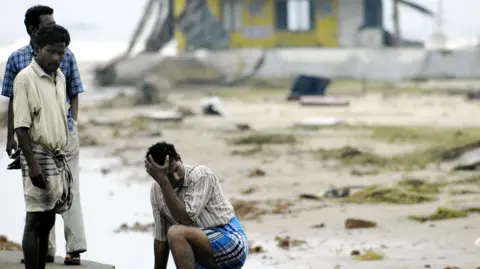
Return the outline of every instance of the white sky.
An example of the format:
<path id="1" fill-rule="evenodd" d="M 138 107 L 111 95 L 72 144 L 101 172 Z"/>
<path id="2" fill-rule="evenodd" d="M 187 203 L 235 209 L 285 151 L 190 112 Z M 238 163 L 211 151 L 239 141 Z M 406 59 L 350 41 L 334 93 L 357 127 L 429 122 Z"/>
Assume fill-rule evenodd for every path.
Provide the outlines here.
<path id="1" fill-rule="evenodd" d="M 0 44 L 10 43 L 26 36 L 23 24 L 24 11 L 29 7 L 36 4 L 43 4 L 51 6 L 55 9 L 56 21 L 70 29 L 74 39 L 89 41 L 128 40 L 142 12 L 146 0 L 83 0 L 79 1 L 59 0 L 23 0 L 9 1 L 3 0 L 1 5 L 2 15 L 0 19 L 0 25 L 3 25 L 0 37 Z M 480 18 L 477 14 L 480 9 L 480 0 L 444 0 L 444 17 L 445 29 L 448 36 L 454 39 L 470 39 L 480 33 Z M 402 34 L 409 39 L 425 40 L 433 29 L 433 21 L 425 18 L 413 11 L 406 8 L 401 8 L 401 22 Z M 384 14 L 386 29 L 392 29 L 391 16 L 391 0 L 384 0 Z M 414 0 L 417 2 L 436 10 L 438 0 Z"/>

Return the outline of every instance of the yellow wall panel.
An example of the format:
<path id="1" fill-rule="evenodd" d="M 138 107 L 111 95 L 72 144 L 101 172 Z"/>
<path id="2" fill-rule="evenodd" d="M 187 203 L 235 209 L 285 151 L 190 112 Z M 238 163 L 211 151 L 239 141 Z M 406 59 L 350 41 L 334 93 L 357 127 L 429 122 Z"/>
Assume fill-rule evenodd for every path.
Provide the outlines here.
<path id="1" fill-rule="evenodd" d="M 207 6 L 212 13 L 215 17 L 220 18 L 221 16 L 221 0 L 207 0 Z"/>
<path id="2" fill-rule="evenodd" d="M 274 13 L 275 15 L 274 6 L 274 0 L 242 0 L 242 7 L 243 12 L 242 23 L 243 28 L 241 34 L 235 42 L 237 44 L 241 43 L 243 47 L 275 47 Z"/>
<path id="3" fill-rule="evenodd" d="M 338 47 L 339 42 L 338 41 L 338 0 L 317 0 L 316 13 L 316 33 L 318 42 L 321 46 L 330 47 Z"/>
<path id="4" fill-rule="evenodd" d="M 177 47 L 179 51 L 184 51 L 186 47 L 186 41 L 184 36 L 180 29 L 176 28 L 175 27 L 174 37 L 177 42 Z M 187 1 L 188 0 L 173 0 L 173 10 L 175 19 L 181 14 L 186 5 Z"/>
<path id="5" fill-rule="evenodd" d="M 302 46 L 315 46 L 319 45 L 318 38 L 315 31 L 307 32 L 292 32 L 284 31 L 282 32 L 277 32 L 275 36 L 276 38 L 276 43 L 278 47 L 282 47 L 295 46 L 293 47 Z"/>

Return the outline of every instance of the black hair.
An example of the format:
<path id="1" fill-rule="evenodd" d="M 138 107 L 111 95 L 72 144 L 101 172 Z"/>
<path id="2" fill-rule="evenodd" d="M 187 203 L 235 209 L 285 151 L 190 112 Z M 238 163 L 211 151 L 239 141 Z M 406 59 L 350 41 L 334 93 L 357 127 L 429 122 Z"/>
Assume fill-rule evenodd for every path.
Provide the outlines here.
<path id="1" fill-rule="evenodd" d="M 25 16 L 24 23 L 28 34 L 31 35 L 31 33 L 29 29 L 29 26 L 33 26 L 37 29 L 40 23 L 40 17 L 43 15 L 53 15 L 54 11 L 51 7 L 40 5 L 36 5 L 31 7 L 26 11 Z"/>
<path id="2" fill-rule="evenodd" d="M 65 43 L 65 46 L 68 47 L 70 43 L 70 36 L 68 31 L 63 27 L 59 25 L 48 25 L 50 26 L 41 27 L 36 33 L 34 39 L 36 45 L 40 48 L 42 48 L 48 45 L 52 45 L 58 43 Z"/>
<path id="3" fill-rule="evenodd" d="M 165 162 L 166 156 L 168 155 L 170 159 L 170 161 L 174 160 L 176 161 L 181 160 L 180 156 L 177 152 L 173 144 L 172 144 L 165 142 L 159 142 L 149 147 L 149 148 L 146 154 L 147 159 L 149 155 L 151 155 L 154 161 L 159 165 L 163 165 Z"/>

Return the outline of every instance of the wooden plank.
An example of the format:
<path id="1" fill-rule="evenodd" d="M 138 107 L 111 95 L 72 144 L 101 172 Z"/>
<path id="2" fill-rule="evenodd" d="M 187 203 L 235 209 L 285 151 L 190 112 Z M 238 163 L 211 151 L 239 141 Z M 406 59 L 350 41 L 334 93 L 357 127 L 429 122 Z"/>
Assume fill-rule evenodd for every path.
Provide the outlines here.
<path id="1" fill-rule="evenodd" d="M 350 103 L 350 101 L 346 99 L 335 97 L 314 96 L 302 96 L 299 101 L 301 105 L 306 106 L 348 106 Z"/>

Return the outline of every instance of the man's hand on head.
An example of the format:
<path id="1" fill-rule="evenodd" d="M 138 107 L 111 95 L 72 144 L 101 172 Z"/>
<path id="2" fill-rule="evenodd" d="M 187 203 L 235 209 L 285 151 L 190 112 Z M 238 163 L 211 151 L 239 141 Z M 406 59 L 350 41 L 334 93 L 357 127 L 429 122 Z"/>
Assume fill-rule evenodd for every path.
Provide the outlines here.
<path id="1" fill-rule="evenodd" d="M 168 179 L 167 175 L 169 167 L 169 157 L 168 155 L 166 156 L 164 164 L 162 165 L 157 164 L 153 159 L 151 155 L 149 155 L 145 161 L 145 167 L 148 174 L 156 181 L 160 184 L 165 183 L 163 182 L 168 182 Z"/>

